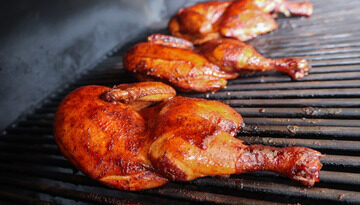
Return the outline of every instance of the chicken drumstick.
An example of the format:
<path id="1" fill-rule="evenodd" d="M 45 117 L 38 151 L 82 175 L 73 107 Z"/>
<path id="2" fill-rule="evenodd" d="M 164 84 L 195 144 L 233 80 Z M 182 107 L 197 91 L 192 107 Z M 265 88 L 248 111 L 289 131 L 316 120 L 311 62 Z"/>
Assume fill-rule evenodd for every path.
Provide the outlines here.
<path id="1" fill-rule="evenodd" d="M 199 46 L 197 52 L 208 59 L 212 63 L 220 67 L 222 71 L 229 73 L 234 73 L 239 72 L 242 70 L 251 70 L 262 71 L 273 70 L 286 73 L 294 79 L 304 78 L 303 77 L 308 74 L 310 67 L 306 60 L 302 59 L 292 58 L 285 58 L 273 59 L 265 58 L 257 52 L 253 47 L 242 42 L 237 40 L 231 39 L 215 39 L 207 42 Z"/>
<path id="2" fill-rule="evenodd" d="M 280 148 L 258 145 L 247 146 L 234 137 L 243 124 L 241 116 L 234 110 L 228 106 L 219 102 L 181 97 L 175 97 L 175 91 L 170 87 L 164 84 L 156 82 L 141 83 L 120 85 L 112 88 L 101 86 L 87 86 L 77 89 L 67 96 L 61 104 L 56 114 L 55 125 L 55 139 L 62 153 L 78 168 L 91 177 L 107 185 L 124 190 L 142 190 L 160 186 L 171 180 L 187 181 L 206 176 L 236 174 L 261 170 L 267 170 L 281 173 L 308 186 L 312 186 L 319 179 L 320 161 L 321 154 L 314 150 L 302 147 Z M 145 108 L 151 103 L 164 101 L 156 106 Z"/>

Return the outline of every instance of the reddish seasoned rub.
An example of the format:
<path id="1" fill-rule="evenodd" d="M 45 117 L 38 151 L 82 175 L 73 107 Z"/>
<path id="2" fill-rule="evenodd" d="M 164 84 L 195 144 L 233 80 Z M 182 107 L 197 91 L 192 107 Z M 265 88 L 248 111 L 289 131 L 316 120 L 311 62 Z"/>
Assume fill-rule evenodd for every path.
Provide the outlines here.
<path id="1" fill-rule="evenodd" d="M 151 41 L 139 43 L 129 50 L 124 57 L 124 64 L 125 68 L 134 74 L 140 81 L 150 81 L 155 80 L 167 83 L 182 91 L 195 91 L 200 92 L 215 91 L 223 88 L 226 84 L 226 79 L 231 79 L 237 77 L 238 73 L 227 73 L 223 71 L 217 66 L 211 63 L 204 57 L 194 52 L 190 47 L 189 42 L 175 37 L 158 34 L 154 34 L 148 38 Z"/>
<path id="2" fill-rule="evenodd" d="M 168 26 L 170 31 L 172 35 L 186 39 L 196 44 L 200 44 L 209 40 L 220 37 L 219 31 L 219 25 L 221 21 L 221 17 L 227 8 L 232 2 L 228 1 L 223 2 L 221 1 L 208 1 L 210 2 L 200 3 L 195 5 L 184 9 L 180 9 L 174 17 L 170 21 Z"/>
<path id="3" fill-rule="evenodd" d="M 219 31 L 222 36 L 235 38 L 244 41 L 251 39 L 261 34 L 267 33 L 278 28 L 277 24 L 273 18 L 269 13 L 264 12 L 255 4 L 253 0 L 244 0 L 240 1 L 235 1 L 227 8 L 222 17 L 222 20 L 220 24 Z"/>
<path id="4" fill-rule="evenodd" d="M 266 58 L 261 55 L 252 47 L 238 40 L 221 38 L 208 41 L 194 48 L 191 43 L 183 39 L 171 36 L 159 34 L 154 34 L 148 37 L 148 42 L 139 43 L 129 50 L 124 57 L 124 65 L 127 70 L 131 72 L 141 81 L 151 81 L 155 80 L 164 82 L 169 84 L 181 91 L 192 91 L 201 92 L 216 91 L 224 87 L 227 83 L 227 79 L 233 79 L 239 76 L 241 72 L 248 70 L 255 71 L 267 71 L 271 70 L 279 72 L 284 72 L 296 80 L 303 77 L 308 74 L 310 67 L 306 60 L 293 58 L 286 58 L 274 59 Z"/>
<path id="5" fill-rule="evenodd" d="M 289 2 L 288 1 L 284 2 L 285 6 L 284 7 L 288 9 L 289 13 L 290 13 L 296 16 L 300 16 L 311 17 L 313 12 L 313 7 L 312 3 L 306 1 L 304 2 Z"/>
<path id="6" fill-rule="evenodd" d="M 149 144 L 149 134 L 146 121 L 143 118 L 136 110 L 142 107 L 147 106 L 151 103 L 164 100 L 175 95 L 174 89 L 164 84 L 156 82 L 145 82 L 131 85 L 125 84 L 112 89 L 104 86 L 86 86 L 75 90 L 66 97 L 62 102 L 56 113 L 54 131 L 55 139 L 62 153 L 79 169 L 92 178 L 110 186 L 125 190 L 137 190 L 155 187 L 165 184 L 169 180 L 152 171 L 152 166 L 147 156 Z"/>
<path id="7" fill-rule="evenodd" d="M 224 175 L 266 170 L 281 173 L 310 187 L 319 180 L 320 160 L 321 154 L 314 150 L 302 147 L 280 148 L 258 145 L 246 146 L 235 136 L 244 124 L 241 115 L 229 106 L 219 102 L 183 97 L 175 97 L 175 90 L 163 83 L 153 82 L 144 83 L 125 84 L 110 88 L 102 86 L 86 86 L 78 89 L 69 94 L 62 102 L 56 114 L 55 121 L 55 139 L 62 153 L 78 168 L 90 177 L 110 186 L 125 190 L 142 190 L 160 186 L 171 180 L 187 181 L 206 176 Z M 151 107 L 145 107 L 160 101 L 164 102 Z"/>
<path id="8" fill-rule="evenodd" d="M 222 71 L 229 73 L 238 73 L 244 70 L 262 71 L 275 70 L 273 71 L 283 72 L 287 74 L 296 80 L 303 77 L 308 74 L 309 70 L 311 67 L 306 60 L 302 59 L 292 58 L 284 58 L 274 59 L 266 58 L 259 54 L 253 47 L 242 42 L 237 40 L 231 39 L 215 39 L 207 42 L 201 45 L 197 48 L 197 52 L 208 59 L 212 63 L 220 67 Z"/>
<path id="9" fill-rule="evenodd" d="M 200 44 L 212 39 L 220 38 L 222 36 L 235 38 L 242 41 L 248 40 L 262 34 L 267 33 L 278 28 L 278 27 L 272 16 L 278 13 L 282 13 L 286 16 L 294 15 L 310 17 L 313 11 L 312 4 L 308 2 L 289 2 L 285 0 L 236 0 L 234 1 L 212 1 L 201 3 L 185 8 L 179 9 L 175 16 L 170 21 L 168 26 L 172 35 L 186 39 L 196 44 Z"/>

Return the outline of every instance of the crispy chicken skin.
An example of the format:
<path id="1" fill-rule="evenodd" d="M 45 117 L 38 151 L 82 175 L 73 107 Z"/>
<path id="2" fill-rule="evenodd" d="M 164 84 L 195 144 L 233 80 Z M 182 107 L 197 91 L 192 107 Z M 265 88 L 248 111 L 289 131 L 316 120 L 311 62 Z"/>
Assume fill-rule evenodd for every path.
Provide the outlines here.
<path id="1" fill-rule="evenodd" d="M 55 139 L 62 153 L 78 168 L 91 177 L 109 186 L 124 190 L 142 190 L 160 186 L 171 180 L 187 181 L 206 176 L 237 174 L 262 170 L 266 170 L 281 173 L 308 186 L 312 186 L 315 182 L 319 181 L 320 160 L 321 154 L 311 149 L 300 147 L 280 148 L 258 145 L 247 146 L 234 137 L 243 125 L 242 117 L 229 106 L 216 101 L 211 101 L 182 97 L 175 97 L 175 90 L 161 82 L 144 82 L 133 84 L 125 84 L 110 88 L 102 86 L 85 86 L 74 91 L 65 98 L 58 109 L 55 119 Z M 157 102 L 163 102 L 151 107 L 145 107 Z"/>
<path id="2" fill-rule="evenodd" d="M 271 15 L 262 11 L 254 2 L 253 0 L 242 0 L 240 1 L 235 1 L 227 8 L 222 17 L 222 21 L 220 23 L 219 31 L 222 36 L 235 38 L 244 41 L 251 39 L 261 34 L 267 33 L 278 28 L 277 24 Z"/>
<path id="3" fill-rule="evenodd" d="M 300 16 L 311 17 L 313 12 L 313 6 L 311 2 L 305 1 L 301 2 L 282 0 L 253 0 L 254 3 L 264 12 L 273 14 L 273 16 L 275 16 L 279 13 L 280 13 L 288 17 L 292 15 L 296 16 Z"/>
<path id="4" fill-rule="evenodd" d="M 219 25 L 221 21 L 221 17 L 231 2 L 209 1 L 210 2 L 196 4 L 196 5 L 184 9 L 180 9 L 177 13 L 170 21 L 168 26 L 170 31 L 172 35 L 186 39 L 196 44 L 200 44 L 208 40 L 220 37 L 219 31 Z"/>
<path id="5" fill-rule="evenodd" d="M 110 186 L 125 190 L 137 190 L 155 187 L 165 184 L 169 180 L 152 171 L 152 165 L 148 158 L 148 148 L 151 142 L 148 141 L 149 135 L 146 122 L 137 110 L 152 103 L 170 98 L 176 94 L 173 88 L 158 82 L 144 82 L 130 85 L 127 84 L 121 85 L 112 89 L 104 86 L 87 86 L 77 89 L 68 95 L 62 102 L 56 113 L 54 132 L 55 139 L 62 153 L 79 169 L 92 178 L 97 180 Z"/>
<path id="6" fill-rule="evenodd" d="M 262 57 L 254 48 L 238 40 L 221 38 L 212 40 L 202 44 L 195 49 L 190 42 L 183 39 L 171 36 L 159 34 L 154 34 L 148 37 L 148 42 L 139 43 L 129 50 L 124 57 L 124 67 L 131 72 L 141 81 L 150 81 L 155 80 L 164 82 L 172 85 L 181 91 L 192 91 L 201 92 L 216 91 L 222 88 L 226 85 L 228 79 L 235 79 L 243 70 L 262 71 L 272 70 L 286 73 L 295 80 L 303 77 L 308 74 L 310 66 L 305 60 L 292 58 L 271 59 Z"/>
<path id="7" fill-rule="evenodd" d="M 158 80 L 172 85 L 182 91 L 195 91 L 200 92 L 215 91 L 223 88 L 226 84 L 226 79 L 231 79 L 237 77 L 239 74 L 222 72 L 219 67 L 211 63 L 206 58 L 192 51 L 191 43 L 175 37 L 159 37 L 165 35 L 156 34 L 157 37 L 150 36 L 148 42 L 139 43 L 129 50 L 124 57 L 124 66 L 137 77 L 140 81 Z M 166 42 L 162 41 L 167 38 Z"/>
<path id="8" fill-rule="evenodd" d="M 294 79 L 304 78 L 303 77 L 308 74 L 310 67 L 306 60 L 293 58 L 283 58 L 275 59 L 265 58 L 257 52 L 253 47 L 242 42 L 237 40 L 231 39 L 215 39 L 207 42 L 201 45 L 197 48 L 197 52 L 208 59 L 211 62 L 221 68 L 221 70 L 230 73 L 236 73 L 242 70 L 251 70 L 262 71 L 273 70 L 286 73 Z"/>
<path id="9" fill-rule="evenodd" d="M 313 9 L 311 2 L 290 2 L 283 0 L 237 0 L 224 2 L 216 1 L 211 1 L 197 4 L 191 7 L 179 9 L 176 15 L 169 21 L 169 30 L 174 35 L 188 40 L 196 44 L 200 44 L 212 39 L 218 38 L 222 36 L 236 38 L 244 42 L 261 34 L 267 33 L 278 28 L 278 27 L 272 16 L 278 13 L 282 13 L 286 16 L 292 15 L 311 17 Z"/>

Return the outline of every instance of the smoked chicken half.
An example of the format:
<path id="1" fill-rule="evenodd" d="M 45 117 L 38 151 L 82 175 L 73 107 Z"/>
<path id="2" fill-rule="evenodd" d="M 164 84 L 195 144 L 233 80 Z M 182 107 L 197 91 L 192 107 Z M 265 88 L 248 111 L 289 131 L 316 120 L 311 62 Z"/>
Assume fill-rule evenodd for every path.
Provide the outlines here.
<path id="1" fill-rule="evenodd" d="M 310 2 L 289 2 L 285 0 L 237 0 L 235 1 L 211 1 L 197 4 L 188 8 L 180 9 L 174 17 L 169 21 L 169 29 L 172 35 L 186 39 L 196 44 L 200 44 L 212 39 L 218 38 L 222 36 L 235 38 L 244 42 L 261 34 L 267 33 L 278 28 L 278 26 L 273 18 L 271 14 L 282 13 L 287 16 L 293 15 L 311 17 L 313 8 Z"/>
<path id="2" fill-rule="evenodd" d="M 206 176 L 237 174 L 262 170 L 274 171 L 299 181 L 305 185 L 311 186 L 319 180 L 319 171 L 322 166 L 320 162 L 321 153 L 311 149 L 302 147 L 278 148 L 259 145 L 246 146 L 241 141 L 234 137 L 243 125 L 243 121 L 240 115 L 230 107 L 217 101 L 211 101 L 182 97 L 175 97 L 175 91 L 171 87 L 159 82 L 144 82 L 132 84 L 125 84 L 110 88 L 102 86 L 87 86 L 79 88 L 68 95 L 62 102 L 56 114 L 55 123 L 55 139 L 62 153 L 79 169 L 92 178 L 112 187 L 124 190 L 142 190 L 160 186 L 172 180 L 187 181 Z M 155 106 L 149 106 L 157 102 Z"/>
<path id="3" fill-rule="evenodd" d="M 148 37 L 148 41 L 139 43 L 129 50 L 124 57 L 124 67 L 131 72 L 141 81 L 161 81 L 172 85 L 181 91 L 194 91 L 201 92 L 216 91 L 222 88 L 226 85 L 228 79 L 233 79 L 239 76 L 240 73 L 247 70 L 254 71 L 263 71 L 272 70 L 286 73 L 294 79 L 298 79 L 307 76 L 310 66 L 304 59 L 287 58 L 273 59 L 265 58 L 255 51 L 253 47 L 235 39 L 225 39 L 223 38 L 211 40 L 195 48 L 192 43 L 183 39 L 171 36 L 159 34 L 154 34 Z"/>

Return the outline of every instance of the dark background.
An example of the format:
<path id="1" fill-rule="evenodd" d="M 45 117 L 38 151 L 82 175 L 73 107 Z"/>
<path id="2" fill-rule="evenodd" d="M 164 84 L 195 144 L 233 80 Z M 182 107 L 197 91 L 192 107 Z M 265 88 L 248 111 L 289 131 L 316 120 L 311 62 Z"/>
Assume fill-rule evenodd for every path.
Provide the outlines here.
<path id="1" fill-rule="evenodd" d="M 137 37 L 166 26 L 170 16 L 174 14 L 179 7 L 191 5 L 197 1 L 181 0 L 113 0 L 101 1 L 89 0 L 85 1 L 81 0 L 50 1 L 40 0 L 21 0 L 1 3 L 0 16 L 0 128 L 1 131 L 23 113 L 31 111 L 35 105 L 63 84 L 69 81 L 82 71 L 89 69 L 104 56 L 115 47 L 119 47 Z"/>

